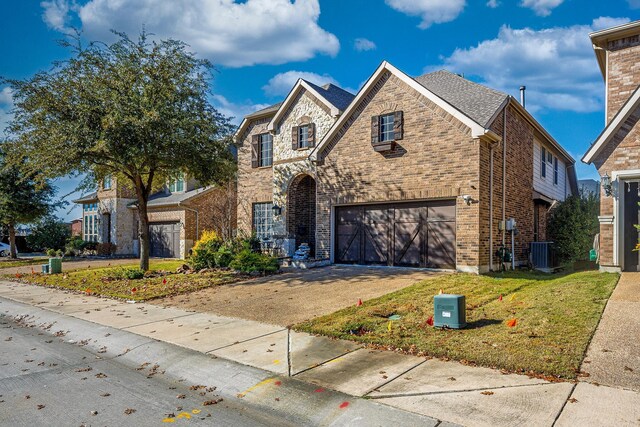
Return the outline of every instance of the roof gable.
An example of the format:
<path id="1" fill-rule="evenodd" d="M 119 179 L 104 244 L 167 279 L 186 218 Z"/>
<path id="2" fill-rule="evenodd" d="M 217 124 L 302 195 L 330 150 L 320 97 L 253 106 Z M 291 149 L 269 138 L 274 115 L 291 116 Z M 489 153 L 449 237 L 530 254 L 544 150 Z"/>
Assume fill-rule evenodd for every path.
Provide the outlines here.
<path id="1" fill-rule="evenodd" d="M 605 128 L 583 157 L 582 161 L 588 164 L 592 163 L 597 156 L 608 143 L 613 140 L 615 136 L 624 124 L 630 120 L 636 120 L 634 112 L 637 111 L 640 104 L 640 87 L 638 87 L 627 101 Z"/>
<path id="2" fill-rule="evenodd" d="M 339 116 L 350 103 L 353 98 L 353 95 L 334 85 L 328 85 L 321 87 L 302 79 L 298 80 L 284 101 L 280 106 L 267 127 L 268 131 L 275 131 L 276 124 L 281 119 L 302 90 L 306 90 L 327 106 L 332 116 L 335 117 Z"/>
<path id="3" fill-rule="evenodd" d="M 282 102 L 280 102 L 247 115 L 244 118 L 234 135 L 234 139 L 236 143 L 239 143 L 238 139 L 242 136 L 252 121 L 261 118 L 267 118 L 272 115 L 276 113 L 282 104 Z"/>
<path id="4" fill-rule="evenodd" d="M 309 156 L 312 161 L 318 160 L 319 155 L 325 149 L 332 139 L 348 121 L 349 117 L 353 114 L 362 102 L 365 101 L 368 94 L 385 72 L 389 72 L 397 77 L 413 89 L 424 96 L 439 107 L 461 122 L 469 128 L 473 137 L 478 137 L 492 133 L 462 111 L 456 108 L 448 102 L 431 91 L 423 85 L 386 61 L 383 61 L 373 74 L 369 78 L 357 94 L 349 106 L 337 121 L 332 126 Z"/>

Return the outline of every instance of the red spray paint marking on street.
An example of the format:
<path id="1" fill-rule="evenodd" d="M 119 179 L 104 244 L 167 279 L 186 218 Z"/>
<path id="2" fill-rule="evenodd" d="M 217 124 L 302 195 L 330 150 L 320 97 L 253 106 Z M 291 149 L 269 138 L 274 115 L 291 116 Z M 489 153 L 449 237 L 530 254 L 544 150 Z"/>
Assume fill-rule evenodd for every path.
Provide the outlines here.
<path id="1" fill-rule="evenodd" d="M 274 384 L 277 386 L 281 386 L 282 382 L 280 381 L 276 381 Z"/>
<path id="2" fill-rule="evenodd" d="M 314 391 L 314 392 L 318 393 L 326 391 L 322 388 L 319 388 Z"/>
<path id="3" fill-rule="evenodd" d="M 349 406 L 349 402 L 348 402 L 344 401 L 346 402 L 341 403 L 339 407 L 341 409 L 347 408 Z"/>

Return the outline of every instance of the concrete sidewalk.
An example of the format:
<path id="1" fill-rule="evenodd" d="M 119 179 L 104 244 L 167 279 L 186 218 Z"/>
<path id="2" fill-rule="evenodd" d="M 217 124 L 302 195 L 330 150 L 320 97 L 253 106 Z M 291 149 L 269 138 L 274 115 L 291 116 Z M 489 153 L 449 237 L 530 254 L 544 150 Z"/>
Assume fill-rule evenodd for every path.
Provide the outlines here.
<path id="1" fill-rule="evenodd" d="M 3 298 L 102 325 L 116 328 L 149 338 L 174 344 L 216 357 L 233 361 L 279 375 L 288 376 L 325 388 L 360 397 L 440 420 L 464 425 L 485 426 L 533 425 L 544 426 L 576 424 L 579 419 L 581 425 L 637 425 L 640 421 L 640 395 L 635 392 L 588 384 L 553 383 L 518 375 L 504 375 L 498 370 L 465 366 L 455 362 L 447 362 L 367 349 L 356 343 L 294 332 L 282 327 L 256 322 L 145 304 L 135 304 L 70 293 L 63 291 L 9 282 L 0 282 L 0 313 L 5 314 Z M 62 324 L 50 327 L 57 330 Z"/>

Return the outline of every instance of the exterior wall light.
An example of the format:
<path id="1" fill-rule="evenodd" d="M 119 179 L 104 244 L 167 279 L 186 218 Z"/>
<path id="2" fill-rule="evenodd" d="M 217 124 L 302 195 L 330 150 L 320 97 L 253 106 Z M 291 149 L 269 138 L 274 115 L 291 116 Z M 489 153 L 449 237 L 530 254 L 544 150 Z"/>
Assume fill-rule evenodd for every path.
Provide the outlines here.
<path id="1" fill-rule="evenodd" d="M 606 172 L 605 175 L 601 177 L 601 183 L 604 190 L 605 194 L 607 197 L 611 196 L 612 192 L 612 188 L 611 179 Z"/>
<path id="2" fill-rule="evenodd" d="M 276 216 L 280 216 L 282 212 L 282 207 L 279 206 L 275 204 L 272 207 L 273 215 Z"/>

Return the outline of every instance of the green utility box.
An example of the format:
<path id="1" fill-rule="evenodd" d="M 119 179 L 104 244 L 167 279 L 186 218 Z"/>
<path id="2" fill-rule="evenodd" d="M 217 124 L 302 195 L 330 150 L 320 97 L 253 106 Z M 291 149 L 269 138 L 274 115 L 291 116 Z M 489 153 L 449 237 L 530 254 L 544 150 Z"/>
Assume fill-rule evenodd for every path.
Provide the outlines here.
<path id="1" fill-rule="evenodd" d="M 434 327 L 460 329 L 466 327 L 466 312 L 465 295 L 440 294 L 434 297 Z"/>
<path id="2" fill-rule="evenodd" d="M 60 258 L 49 258 L 49 273 L 52 274 L 57 274 L 62 273 L 62 259 Z"/>

